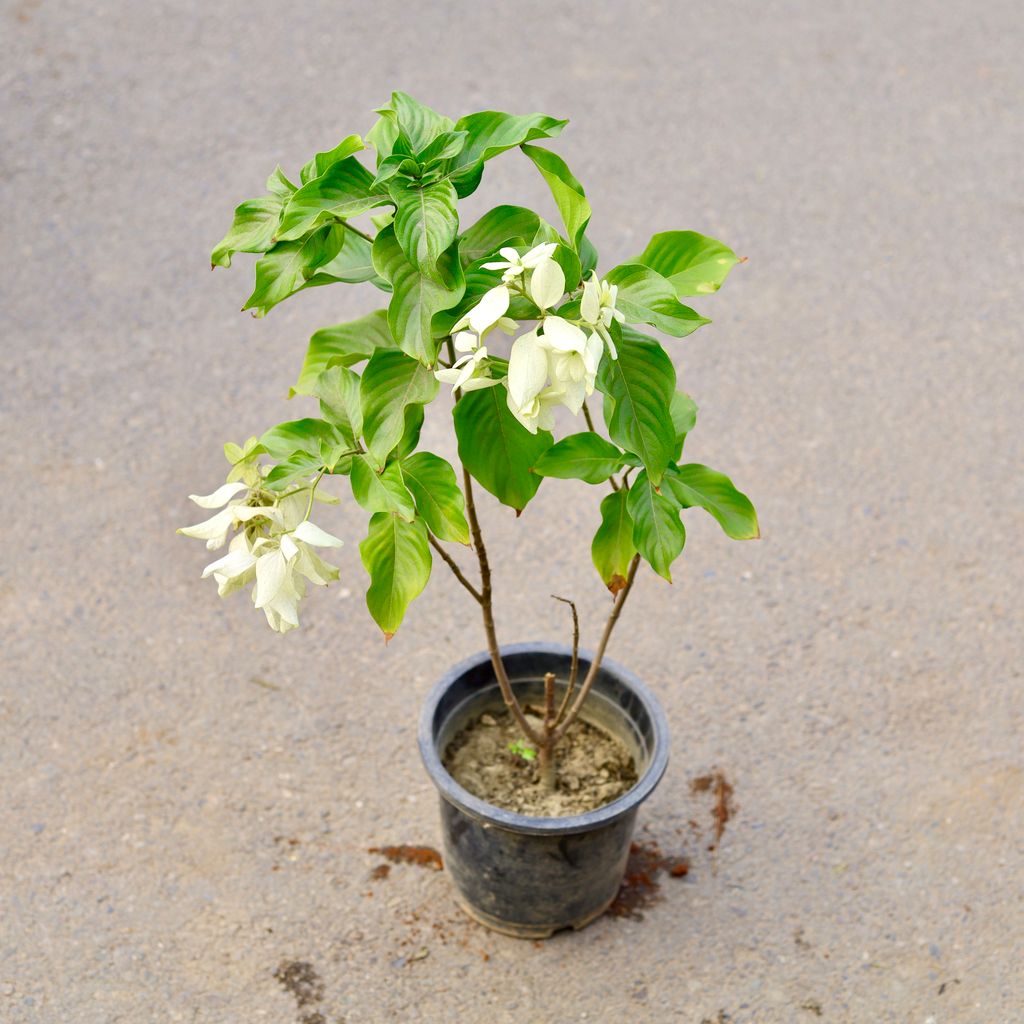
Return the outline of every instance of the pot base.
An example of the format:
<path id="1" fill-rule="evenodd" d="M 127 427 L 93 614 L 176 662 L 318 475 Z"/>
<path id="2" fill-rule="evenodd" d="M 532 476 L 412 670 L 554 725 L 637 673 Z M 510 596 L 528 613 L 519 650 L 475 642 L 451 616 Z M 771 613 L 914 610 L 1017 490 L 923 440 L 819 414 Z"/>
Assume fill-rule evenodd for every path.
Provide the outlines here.
<path id="1" fill-rule="evenodd" d="M 494 917 L 474 907 L 465 900 L 456 889 L 453 894 L 455 904 L 470 918 L 488 929 L 513 938 L 539 940 L 551 938 L 556 932 L 568 930 L 579 931 L 591 924 L 604 914 L 615 901 L 615 895 L 598 909 L 578 920 L 563 925 L 553 926 L 518 924 Z"/>

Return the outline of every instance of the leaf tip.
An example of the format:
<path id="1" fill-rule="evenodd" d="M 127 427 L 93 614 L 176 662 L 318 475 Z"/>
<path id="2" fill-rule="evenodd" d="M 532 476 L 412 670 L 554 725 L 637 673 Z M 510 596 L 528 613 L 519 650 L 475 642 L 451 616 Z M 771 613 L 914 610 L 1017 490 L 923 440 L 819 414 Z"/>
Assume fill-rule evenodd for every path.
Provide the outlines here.
<path id="1" fill-rule="evenodd" d="M 611 594 L 615 597 L 626 585 L 626 578 L 619 574 L 615 574 L 607 583 L 606 585 Z"/>
<path id="2" fill-rule="evenodd" d="M 386 647 L 395 634 L 393 632 L 383 631 L 383 636 Z"/>

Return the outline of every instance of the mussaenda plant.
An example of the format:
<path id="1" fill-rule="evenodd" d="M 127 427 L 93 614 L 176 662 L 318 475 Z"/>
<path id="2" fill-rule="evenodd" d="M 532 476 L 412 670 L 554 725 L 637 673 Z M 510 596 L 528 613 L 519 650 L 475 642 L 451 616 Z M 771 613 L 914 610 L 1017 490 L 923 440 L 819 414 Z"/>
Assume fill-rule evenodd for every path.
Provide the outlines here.
<path id="1" fill-rule="evenodd" d="M 567 122 L 552 117 L 483 111 L 452 121 L 397 91 L 364 138 L 352 134 L 303 165 L 296 185 L 277 167 L 267 182 L 267 195 L 240 204 L 229 231 L 212 252 L 212 265 L 228 267 L 235 253 L 257 253 L 254 290 L 242 307 L 259 317 L 300 291 L 329 284 L 368 284 L 388 296 L 386 307 L 314 333 L 291 393 L 318 399 L 320 414 L 278 424 L 242 445 L 227 444 L 228 481 L 209 495 L 191 499 L 214 516 L 180 532 L 228 552 L 205 568 L 223 596 L 251 585 L 252 602 L 281 634 L 295 628 L 307 585 L 326 586 L 340 573 L 317 552 L 343 543 L 310 520 L 317 502 L 338 502 L 319 489 L 324 477 L 348 476 L 353 499 L 370 515 L 359 555 L 370 578 L 365 603 L 388 639 L 429 580 L 434 551 L 480 608 L 486 641 L 501 694 L 523 736 L 521 751 L 537 751 L 545 785 L 553 785 L 555 748 L 580 713 L 642 562 L 668 581 L 686 540 L 681 511 L 695 507 L 709 512 L 732 539 L 758 537 L 755 508 L 722 472 L 681 460 L 685 439 L 696 423 L 697 405 L 678 385 L 672 358 L 644 326 L 681 339 L 709 321 L 679 300 L 716 292 L 738 259 L 728 246 L 690 230 L 655 233 L 642 253 L 599 275 L 597 253 L 586 234 L 592 211 L 582 186 L 558 155 L 533 143 L 558 136 Z M 492 571 L 476 508 L 476 484 L 519 515 L 549 476 L 607 486 L 591 548 L 592 562 L 614 600 L 585 678 L 578 679 L 579 621 L 570 600 L 575 654 L 556 707 L 554 674 L 547 674 L 544 718 L 530 718 L 513 691 L 500 656 L 493 610 Z M 469 227 L 461 225 L 457 204 L 478 189 L 486 162 L 516 148 L 536 167 L 549 187 L 562 222 L 561 230 L 522 206 L 497 205 Z M 444 383 L 454 392 L 453 421 L 462 478 L 444 457 L 418 448 L 425 410 Z M 554 441 L 555 409 L 582 416 L 585 429 Z M 447 546 L 470 544 L 478 562 L 479 581 L 471 581 Z M 586 402 L 599 392 L 606 438 Z M 356 154 L 375 151 L 373 170 Z"/>

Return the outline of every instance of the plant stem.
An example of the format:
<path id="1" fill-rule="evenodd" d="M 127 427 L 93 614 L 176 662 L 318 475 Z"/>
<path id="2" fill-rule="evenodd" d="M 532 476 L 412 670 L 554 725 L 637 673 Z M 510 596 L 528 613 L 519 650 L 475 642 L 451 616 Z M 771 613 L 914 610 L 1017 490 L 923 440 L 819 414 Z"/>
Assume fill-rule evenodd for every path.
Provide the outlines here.
<path id="1" fill-rule="evenodd" d="M 503 699 L 526 738 L 539 747 L 542 739 L 526 719 L 524 712 L 513 692 L 500 655 L 493 615 L 491 577 L 491 572 L 476 510 L 471 477 L 463 465 L 463 479 L 466 502 L 466 511 L 470 526 L 473 544 L 478 560 L 481 580 L 480 599 L 484 628 L 492 664 Z"/>
<path id="2" fill-rule="evenodd" d="M 369 235 L 352 225 L 349 221 L 345 220 L 344 222 L 346 229 L 351 231 L 368 242 L 372 244 L 375 240 L 374 236 Z"/>
<path id="3" fill-rule="evenodd" d="M 459 582 L 473 597 L 478 603 L 482 603 L 482 595 L 463 573 L 458 565 L 452 557 L 441 545 L 435 536 L 428 531 L 428 541 L 449 567 Z"/>
<path id="4" fill-rule="evenodd" d="M 640 562 L 640 557 L 637 553 L 630 562 L 625 585 L 617 595 L 607 621 L 594 657 L 581 688 L 561 725 L 555 730 L 552 740 L 553 744 L 559 742 L 578 716 L 596 678 L 608 643 L 623 606 L 632 588 Z"/>
<path id="5" fill-rule="evenodd" d="M 553 726 L 557 726 L 562 721 L 570 702 L 578 678 L 578 657 L 580 633 L 578 612 L 575 603 L 568 599 L 552 595 L 554 599 L 570 605 L 573 622 L 573 641 L 570 674 L 565 694 L 554 719 Z"/>
<path id="6" fill-rule="evenodd" d="M 554 792 L 556 777 L 554 755 L 554 728 L 555 722 L 554 691 L 555 677 L 554 673 L 549 672 L 544 675 L 544 692 L 543 737 L 539 748 L 540 758 L 540 774 L 543 787 L 546 792 Z"/>

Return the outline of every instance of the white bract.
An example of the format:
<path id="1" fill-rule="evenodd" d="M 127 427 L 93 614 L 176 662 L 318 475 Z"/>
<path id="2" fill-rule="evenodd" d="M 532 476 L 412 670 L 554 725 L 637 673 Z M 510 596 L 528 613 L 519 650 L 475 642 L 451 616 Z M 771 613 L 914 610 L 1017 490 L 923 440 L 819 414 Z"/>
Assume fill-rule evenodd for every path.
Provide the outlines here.
<path id="1" fill-rule="evenodd" d="M 244 525 L 244 529 L 232 538 L 226 555 L 204 567 L 203 578 L 212 576 L 217 583 L 219 596 L 226 596 L 254 582 L 252 594 L 255 607 L 263 610 L 271 627 L 282 633 L 298 626 L 298 605 L 305 593 L 307 581 L 323 586 L 338 578 L 338 569 L 322 560 L 313 549 L 317 547 L 340 547 L 343 542 L 306 519 L 310 486 L 306 485 L 278 497 L 256 487 L 251 489 L 244 483 L 234 482 L 222 486 L 210 495 L 190 497 L 200 507 L 213 508 L 228 502 L 227 506 L 204 522 L 178 530 L 184 535 L 206 540 L 208 548 L 222 547 L 232 530 Z M 235 498 L 244 490 L 244 497 Z"/>
<path id="2" fill-rule="evenodd" d="M 592 272 L 591 277 L 585 283 L 581 300 L 580 315 L 584 322 L 594 327 L 609 348 L 609 353 L 613 359 L 617 358 L 617 352 L 610 331 L 610 326 L 613 320 L 622 323 L 625 319 L 622 313 L 616 309 L 617 287 L 598 279 L 596 272 Z"/>
<path id="3" fill-rule="evenodd" d="M 482 339 L 486 331 L 502 320 L 508 309 L 511 297 L 508 288 L 502 284 L 491 289 L 483 295 L 479 302 L 453 326 L 453 335 L 468 329 Z"/>

